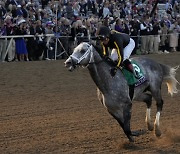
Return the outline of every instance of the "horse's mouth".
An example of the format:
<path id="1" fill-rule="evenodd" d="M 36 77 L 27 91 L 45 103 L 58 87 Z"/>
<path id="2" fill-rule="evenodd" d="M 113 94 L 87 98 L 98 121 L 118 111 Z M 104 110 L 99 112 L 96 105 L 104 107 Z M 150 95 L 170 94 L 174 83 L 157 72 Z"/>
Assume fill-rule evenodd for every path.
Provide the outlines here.
<path id="1" fill-rule="evenodd" d="M 75 68 L 75 66 L 73 66 L 71 61 L 70 60 L 66 60 L 64 63 L 65 67 L 69 69 L 68 70 L 72 72 Z"/>
<path id="2" fill-rule="evenodd" d="M 68 70 L 71 72 L 76 68 L 74 66 L 70 66 L 69 68 L 68 66 Z"/>

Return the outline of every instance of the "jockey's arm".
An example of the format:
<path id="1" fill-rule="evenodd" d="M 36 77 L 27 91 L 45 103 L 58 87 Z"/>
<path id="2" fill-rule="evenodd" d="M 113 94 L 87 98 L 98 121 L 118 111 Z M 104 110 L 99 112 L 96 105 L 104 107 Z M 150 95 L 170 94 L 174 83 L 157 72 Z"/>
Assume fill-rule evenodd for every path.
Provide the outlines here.
<path id="1" fill-rule="evenodd" d="M 97 42 L 92 42 L 92 44 L 96 50 L 100 55 L 102 58 L 104 56 L 103 52 L 104 54 L 103 47 L 100 41 L 95 41 Z"/>

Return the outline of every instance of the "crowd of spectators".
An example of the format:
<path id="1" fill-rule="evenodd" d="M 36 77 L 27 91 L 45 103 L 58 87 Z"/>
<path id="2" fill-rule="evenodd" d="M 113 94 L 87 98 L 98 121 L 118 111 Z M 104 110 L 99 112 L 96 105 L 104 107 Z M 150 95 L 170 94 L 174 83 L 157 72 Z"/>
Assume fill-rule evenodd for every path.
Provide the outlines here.
<path id="1" fill-rule="evenodd" d="M 64 58 L 71 53 L 73 47 L 82 41 L 87 41 L 92 38 L 95 38 L 99 28 L 102 24 L 110 28 L 131 35 L 136 44 L 133 54 L 169 53 L 170 52 L 180 51 L 179 43 L 180 21 L 180 4 L 179 0 L 160 0 L 155 10 L 153 9 L 156 4 L 156 0 L 101 0 L 57 0 L 59 1 L 51 0 L 1 0 L 0 3 L 0 61 L 27 61 L 31 60 L 54 59 L 56 44 L 57 40 L 57 51 L 60 56 L 57 58 Z M 35 37 L 19 37 L 12 40 L 8 37 L 7 39 L 1 36 L 10 36 L 10 35 L 14 36 L 25 35 L 32 35 Z M 48 37 L 44 34 L 55 34 L 55 37 Z"/>

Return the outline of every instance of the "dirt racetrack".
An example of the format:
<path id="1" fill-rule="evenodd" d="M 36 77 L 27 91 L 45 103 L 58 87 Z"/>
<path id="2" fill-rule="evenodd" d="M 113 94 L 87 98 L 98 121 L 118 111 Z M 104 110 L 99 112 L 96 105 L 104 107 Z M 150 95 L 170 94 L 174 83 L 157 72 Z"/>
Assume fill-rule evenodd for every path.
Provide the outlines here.
<path id="1" fill-rule="evenodd" d="M 63 64 L 64 60 L 59 60 L 55 61 L 20 62 L 4 63 L 0 63 L 0 104 L 0 154 L 15 154 L 28 153 L 37 154 L 41 153 L 48 154 L 74 153 L 78 154 L 83 153 L 103 153 L 107 154 L 114 153 L 135 153 L 170 154 L 180 153 L 180 93 L 171 97 L 167 92 L 167 87 L 163 83 L 162 92 L 164 100 L 164 108 L 160 119 L 160 123 L 162 134 L 161 138 L 156 138 L 153 132 L 148 131 L 143 135 L 135 138 L 135 143 L 130 144 L 118 124 L 107 112 L 97 99 L 96 94 L 96 87 L 89 75 L 87 69 L 79 69 L 72 73 L 67 71 Z M 134 102 L 133 107 L 131 124 L 132 130 L 142 129 L 146 131 L 145 116 L 146 107 L 144 103 L 138 102 Z M 180 64 L 180 52 L 178 53 L 156 55 L 147 55 L 149 57 L 171 66 L 175 66 Z M 153 100 L 152 117 L 154 121 L 156 108 L 155 102 Z M 180 82 L 180 68 L 176 76 Z"/>

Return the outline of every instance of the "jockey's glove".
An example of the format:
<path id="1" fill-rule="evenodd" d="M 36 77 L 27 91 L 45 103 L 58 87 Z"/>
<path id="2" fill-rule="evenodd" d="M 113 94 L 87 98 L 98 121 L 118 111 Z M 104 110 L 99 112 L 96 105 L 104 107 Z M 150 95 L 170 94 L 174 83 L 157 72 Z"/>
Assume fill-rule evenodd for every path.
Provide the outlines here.
<path id="1" fill-rule="evenodd" d="M 114 77 L 117 71 L 117 67 L 114 67 L 110 69 L 110 73 L 112 77 Z"/>

